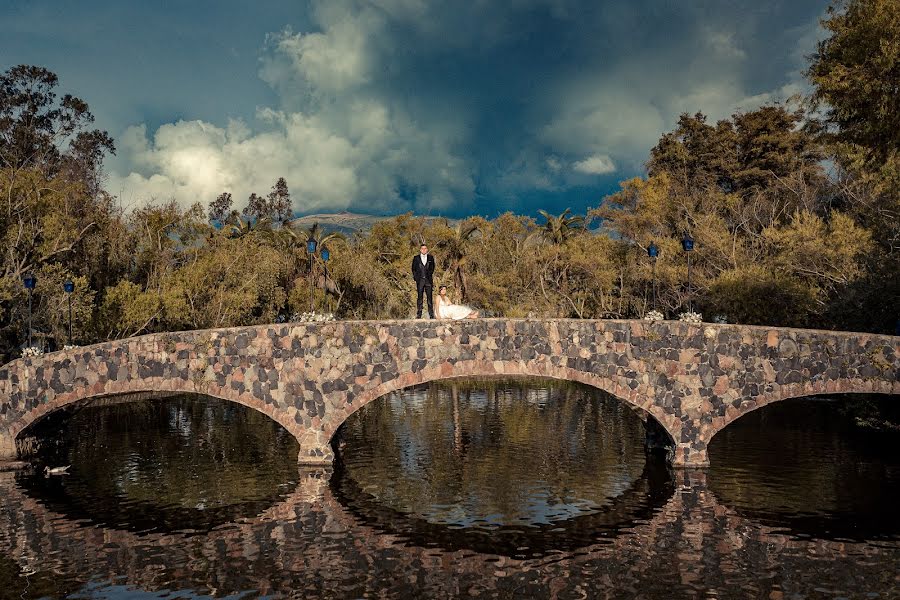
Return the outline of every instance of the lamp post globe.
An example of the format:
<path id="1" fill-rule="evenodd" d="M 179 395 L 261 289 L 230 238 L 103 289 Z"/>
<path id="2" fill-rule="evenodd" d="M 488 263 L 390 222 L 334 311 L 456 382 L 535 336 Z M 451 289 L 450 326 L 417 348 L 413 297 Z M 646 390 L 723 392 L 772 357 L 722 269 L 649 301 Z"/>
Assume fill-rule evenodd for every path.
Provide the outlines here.
<path id="1" fill-rule="evenodd" d="M 67 295 L 68 303 L 68 344 L 72 345 L 73 338 L 72 301 L 72 294 L 75 288 L 74 283 L 70 280 L 64 281 L 63 288 Z"/>
<path id="2" fill-rule="evenodd" d="M 32 273 L 28 273 L 23 278 L 23 285 L 28 291 L 28 330 L 27 334 L 28 344 L 28 348 L 32 347 L 32 314 L 33 292 L 36 286 L 37 279 Z"/>

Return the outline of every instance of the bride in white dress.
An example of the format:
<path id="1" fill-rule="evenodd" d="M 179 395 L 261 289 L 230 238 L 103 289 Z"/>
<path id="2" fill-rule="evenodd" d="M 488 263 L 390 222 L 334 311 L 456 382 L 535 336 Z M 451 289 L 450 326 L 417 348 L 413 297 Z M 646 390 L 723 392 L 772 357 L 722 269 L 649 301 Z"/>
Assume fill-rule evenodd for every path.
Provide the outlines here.
<path id="1" fill-rule="evenodd" d="M 480 314 L 469 306 L 456 304 L 451 303 L 447 295 L 447 290 L 446 286 L 440 286 L 436 304 L 435 305 L 435 311 L 437 319 L 453 319 L 455 320 L 467 318 L 477 318 Z"/>

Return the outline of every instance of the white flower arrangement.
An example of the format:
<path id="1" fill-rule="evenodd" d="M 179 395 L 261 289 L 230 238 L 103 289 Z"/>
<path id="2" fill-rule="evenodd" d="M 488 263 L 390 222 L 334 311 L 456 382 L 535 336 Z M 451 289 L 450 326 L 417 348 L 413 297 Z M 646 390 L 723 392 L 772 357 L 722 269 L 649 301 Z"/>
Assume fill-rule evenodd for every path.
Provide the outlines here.
<path id="1" fill-rule="evenodd" d="M 649 322 L 663 321 L 665 318 L 662 312 L 655 310 L 649 310 L 642 319 Z"/>
<path id="2" fill-rule="evenodd" d="M 699 324 L 703 322 L 702 318 L 702 314 L 689 311 L 679 314 L 679 321 L 696 324 Z"/>
<path id="3" fill-rule="evenodd" d="M 38 357 L 43 355 L 44 353 L 42 349 L 38 347 L 30 346 L 32 347 L 27 347 L 22 350 L 22 358 L 33 358 Z"/>
<path id="4" fill-rule="evenodd" d="M 332 313 L 303 312 L 305 313 L 296 313 L 291 316 L 291 322 L 299 322 L 312 323 L 334 321 L 336 316 Z"/>
<path id="5" fill-rule="evenodd" d="M 64 345 L 63 350 L 64 351 L 68 351 L 73 350 L 79 347 L 80 346 L 72 344 L 71 344 Z"/>

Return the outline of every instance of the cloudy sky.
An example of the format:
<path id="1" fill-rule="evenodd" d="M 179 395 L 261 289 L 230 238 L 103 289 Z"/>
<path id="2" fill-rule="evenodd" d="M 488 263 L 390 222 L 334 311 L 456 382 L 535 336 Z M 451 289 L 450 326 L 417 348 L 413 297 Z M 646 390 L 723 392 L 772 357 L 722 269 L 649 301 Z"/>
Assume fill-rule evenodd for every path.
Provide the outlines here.
<path id="1" fill-rule="evenodd" d="M 286 177 L 299 213 L 347 210 L 378 214 L 495 215 L 506 210 L 532 214 L 541 207 L 552 212 L 594 206 L 623 179 L 641 174 L 650 148 L 683 112 L 702 111 L 715 119 L 806 91 L 802 70 L 821 33 L 818 24 L 828 0 L 423 0 L 176 0 L 147 2 L 143 0 L 1 0 L 0 11 L 0 68 L 22 63 L 43 65 L 60 75 L 61 89 L 87 100 L 100 125 L 115 137 L 119 153 L 108 161 L 108 189 L 129 206 L 176 197 L 181 203 L 207 202 L 224 190 L 243 200 L 250 192 L 267 193 L 278 176 Z"/>

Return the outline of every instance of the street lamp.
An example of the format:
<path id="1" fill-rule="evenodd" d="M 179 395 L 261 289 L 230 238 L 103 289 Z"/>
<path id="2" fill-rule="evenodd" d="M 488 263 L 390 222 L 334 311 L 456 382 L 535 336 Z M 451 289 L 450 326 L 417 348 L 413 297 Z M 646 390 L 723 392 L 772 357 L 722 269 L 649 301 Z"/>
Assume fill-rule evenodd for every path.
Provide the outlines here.
<path id="1" fill-rule="evenodd" d="M 653 242 L 651 242 L 647 249 L 648 256 L 650 257 L 652 264 L 653 299 L 653 309 L 657 310 L 657 288 L 656 267 L 659 254 L 659 247 Z"/>
<path id="2" fill-rule="evenodd" d="M 24 276 L 23 281 L 24 286 L 28 291 L 28 344 L 29 348 L 32 347 L 32 313 L 33 291 L 36 286 L 36 278 L 33 274 L 29 273 Z"/>
<path id="3" fill-rule="evenodd" d="M 683 250 L 687 253 L 687 282 L 688 308 L 689 312 L 693 312 L 692 305 L 691 271 L 691 264 L 690 257 L 694 247 L 694 240 L 687 231 L 681 241 Z"/>
<path id="4" fill-rule="evenodd" d="M 72 294 L 75 288 L 74 283 L 70 280 L 66 280 L 63 285 L 64 290 L 68 298 L 68 343 L 71 347 L 73 338 L 72 315 Z"/>
<path id="5" fill-rule="evenodd" d="M 310 289 L 310 312 L 314 312 L 313 281 L 313 257 L 316 252 L 317 246 L 317 241 L 314 239 L 308 239 L 307 243 Z"/>
<path id="6" fill-rule="evenodd" d="M 328 278 L 327 273 L 327 263 L 330 257 L 330 251 L 323 245 L 320 251 L 320 255 L 323 261 L 324 282 L 323 305 L 327 300 L 327 282 Z"/>

